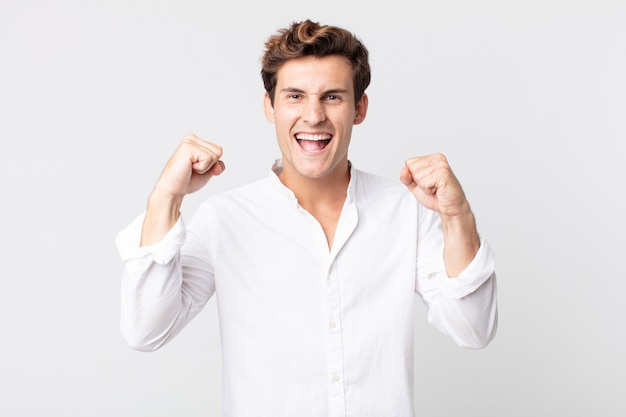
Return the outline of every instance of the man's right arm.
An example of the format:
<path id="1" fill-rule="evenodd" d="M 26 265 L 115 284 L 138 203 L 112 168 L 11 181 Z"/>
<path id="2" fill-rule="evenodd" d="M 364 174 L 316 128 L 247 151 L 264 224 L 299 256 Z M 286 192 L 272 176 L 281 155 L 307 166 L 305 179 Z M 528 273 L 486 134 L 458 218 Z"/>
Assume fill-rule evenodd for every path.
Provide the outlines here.
<path id="1" fill-rule="evenodd" d="M 122 280 L 121 325 L 122 335 L 129 345 L 135 349 L 148 351 L 157 349 L 177 334 L 201 308 L 214 291 L 212 281 L 207 279 L 208 261 L 196 255 L 186 262 L 185 276 L 181 276 L 182 271 L 181 247 L 186 241 L 186 229 L 179 216 L 181 204 L 185 195 L 198 190 L 206 184 L 210 178 L 223 172 L 224 166 L 220 159 L 222 151 L 219 146 L 203 141 L 192 135 L 188 135 L 182 141 L 167 163 L 148 200 L 146 212 L 120 233 L 117 238 L 117 246 L 125 265 Z"/>

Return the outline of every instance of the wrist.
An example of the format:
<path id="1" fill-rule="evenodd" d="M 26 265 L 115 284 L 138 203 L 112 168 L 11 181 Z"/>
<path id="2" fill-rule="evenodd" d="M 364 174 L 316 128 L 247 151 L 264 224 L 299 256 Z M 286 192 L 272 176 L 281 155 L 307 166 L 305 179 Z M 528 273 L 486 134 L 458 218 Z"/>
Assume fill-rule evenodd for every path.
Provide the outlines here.
<path id="1" fill-rule="evenodd" d="M 169 213 L 177 218 L 181 207 L 182 206 L 183 196 L 173 194 L 165 192 L 155 187 L 148 198 L 147 205 L 147 211 L 153 211 L 158 212 L 162 215 Z"/>
<path id="2" fill-rule="evenodd" d="M 147 206 L 146 213 L 143 225 L 141 241 L 141 246 L 147 246 L 161 241 L 178 220 L 182 203 L 182 197 L 169 194 L 164 194 L 155 190 L 149 195 Z"/>

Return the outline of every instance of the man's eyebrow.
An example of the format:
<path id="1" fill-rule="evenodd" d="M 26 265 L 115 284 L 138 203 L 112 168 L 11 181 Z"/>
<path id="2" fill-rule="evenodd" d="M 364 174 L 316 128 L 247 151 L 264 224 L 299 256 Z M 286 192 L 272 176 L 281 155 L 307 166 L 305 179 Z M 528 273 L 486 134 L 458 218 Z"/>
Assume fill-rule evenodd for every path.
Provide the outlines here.
<path id="1" fill-rule="evenodd" d="M 348 90 L 346 89 L 339 88 L 336 88 L 328 90 L 322 92 L 321 95 L 338 94 L 344 94 L 348 92 Z M 303 90 L 299 88 L 293 87 L 286 87 L 280 90 L 281 93 L 302 93 L 306 94 L 306 91 Z"/>
<path id="2" fill-rule="evenodd" d="M 348 91 L 347 89 L 337 88 L 335 89 L 331 89 L 327 91 L 324 92 L 324 95 L 335 94 L 344 94 L 348 93 Z"/>
<path id="3" fill-rule="evenodd" d="M 293 87 L 286 87 L 282 89 L 279 91 L 282 93 L 305 93 L 305 91 L 301 89 Z"/>

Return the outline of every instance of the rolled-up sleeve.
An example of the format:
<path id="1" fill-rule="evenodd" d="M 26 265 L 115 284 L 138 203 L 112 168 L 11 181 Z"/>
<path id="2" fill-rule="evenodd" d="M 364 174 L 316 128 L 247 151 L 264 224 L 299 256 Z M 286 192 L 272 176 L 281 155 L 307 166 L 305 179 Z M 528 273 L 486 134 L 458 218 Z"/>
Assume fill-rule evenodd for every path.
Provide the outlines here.
<path id="1" fill-rule="evenodd" d="M 184 279 L 181 258 L 181 250 L 186 239 L 187 234 L 184 222 L 181 217 L 161 242 L 141 248 L 140 243 L 144 214 L 138 217 L 116 236 L 116 245 L 124 264 L 121 287 L 121 335 L 131 348 L 148 352 L 158 349 L 174 337 L 202 308 L 213 292 L 212 287 L 195 282 L 196 286 L 205 287 L 201 290 L 190 291 L 185 288 L 194 285 L 193 273 L 190 279 Z"/>
<path id="2" fill-rule="evenodd" d="M 421 221 L 422 232 L 418 244 L 418 257 L 416 291 L 428 307 L 428 319 L 431 324 L 449 336 L 460 346 L 472 349 L 480 349 L 488 345 L 496 333 L 498 316 L 497 309 L 497 290 L 494 255 L 486 239 L 480 236 L 480 248 L 471 263 L 455 278 L 448 278 L 443 259 L 443 236 L 440 230 L 438 216 L 428 212 Z"/>

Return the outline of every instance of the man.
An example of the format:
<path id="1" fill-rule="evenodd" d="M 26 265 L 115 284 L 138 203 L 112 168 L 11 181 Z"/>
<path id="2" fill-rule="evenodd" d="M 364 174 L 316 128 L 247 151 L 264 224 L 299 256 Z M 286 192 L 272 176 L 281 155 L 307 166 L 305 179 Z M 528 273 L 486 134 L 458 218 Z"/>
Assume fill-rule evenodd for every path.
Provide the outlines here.
<path id="1" fill-rule="evenodd" d="M 401 169 L 399 182 L 358 171 L 347 158 L 353 125 L 362 123 L 367 113 L 370 75 L 367 49 L 349 31 L 308 21 L 293 24 L 268 39 L 262 63 L 262 76 L 266 90 L 264 108 L 267 119 L 275 125 L 281 156 L 266 179 L 208 198 L 186 226 L 179 215 L 182 199 L 225 171 L 221 147 L 188 134 L 167 163 L 149 197 L 146 212 L 120 234 L 117 243 L 126 265 L 123 278 L 122 305 L 122 334 L 131 347 L 141 350 L 155 350 L 170 340 L 200 311 L 214 293 L 217 298 L 223 356 L 223 412 L 225 416 L 307 417 L 314 416 L 404 417 L 413 415 L 413 318 L 416 293 L 427 304 L 429 321 L 463 347 L 484 348 L 495 335 L 497 317 L 494 260 L 486 241 L 477 233 L 474 217 L 463 190 L 442 154 L 410 158 Z"/>

